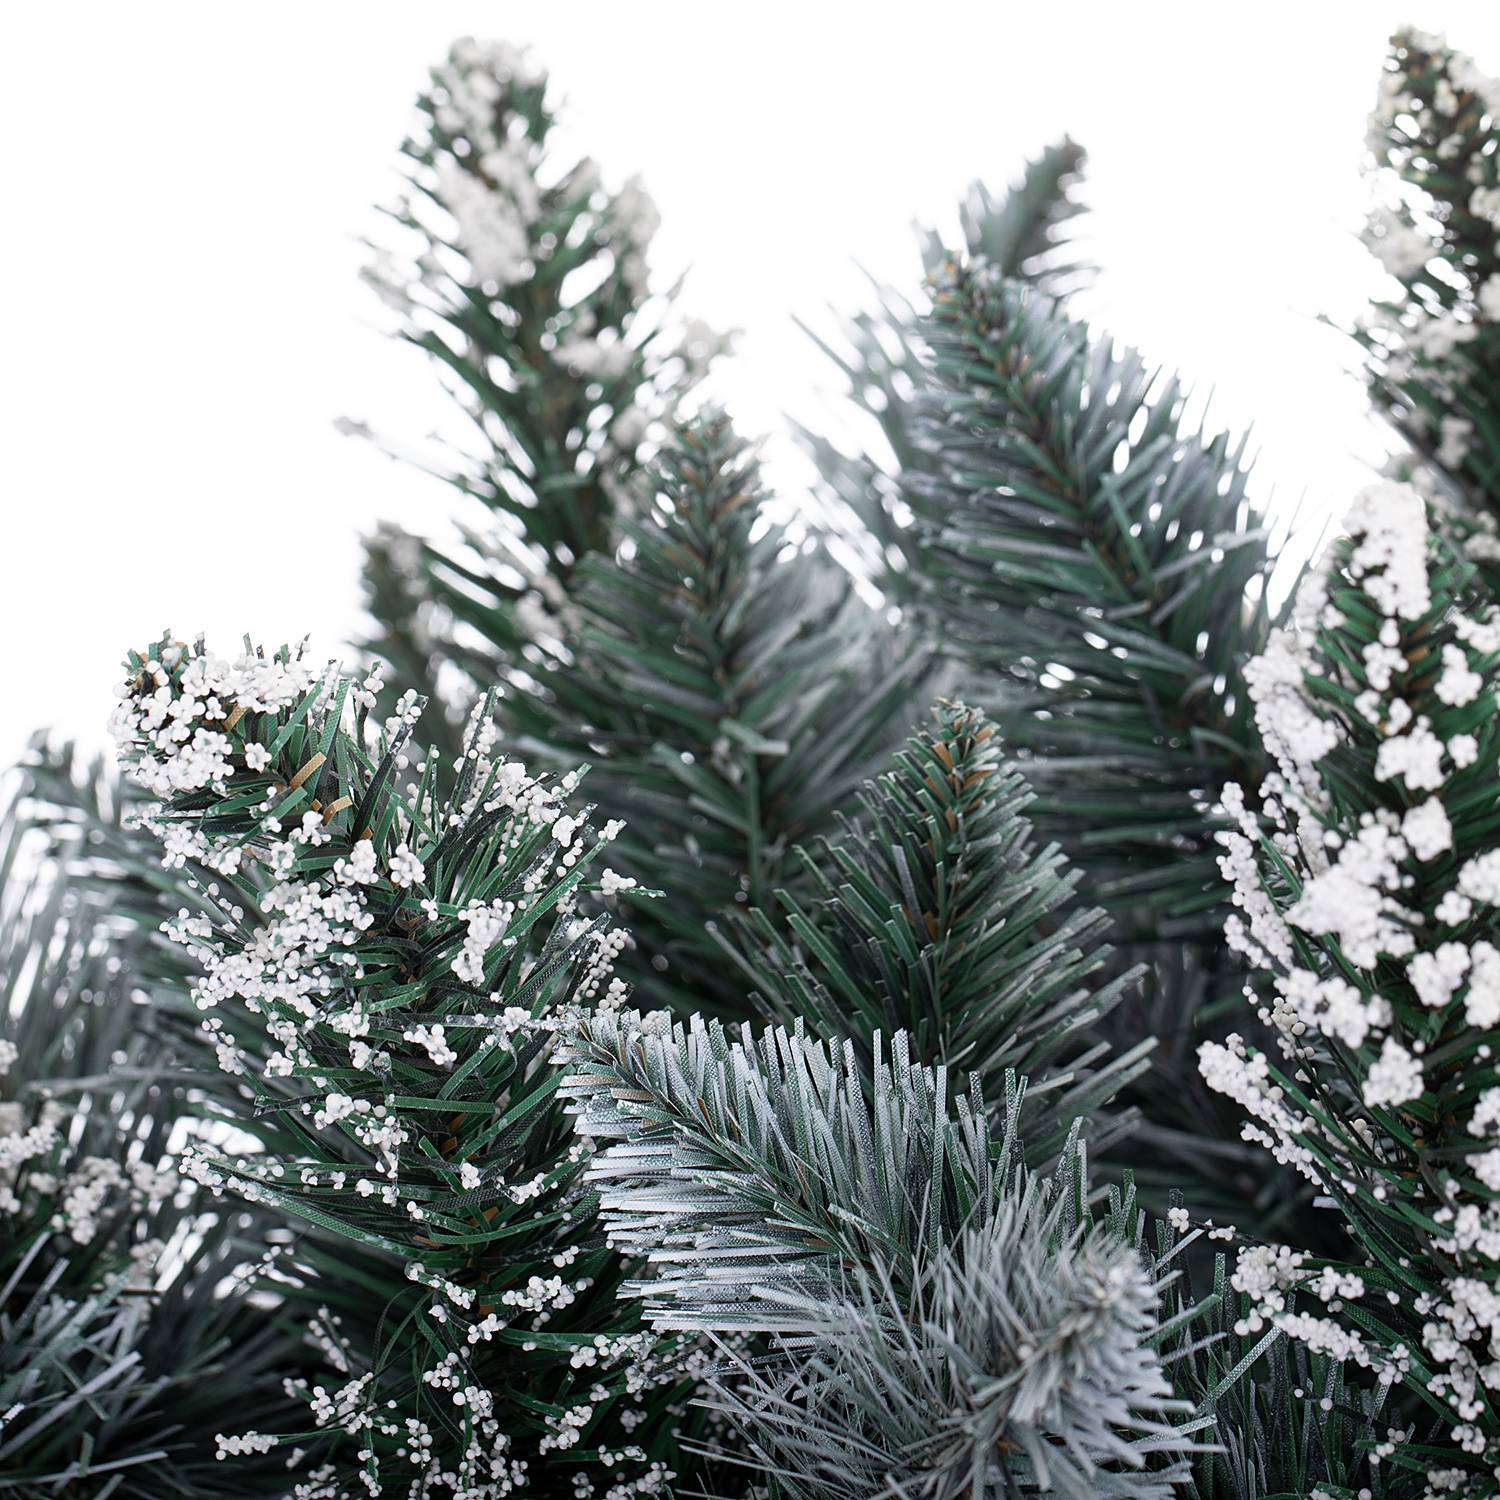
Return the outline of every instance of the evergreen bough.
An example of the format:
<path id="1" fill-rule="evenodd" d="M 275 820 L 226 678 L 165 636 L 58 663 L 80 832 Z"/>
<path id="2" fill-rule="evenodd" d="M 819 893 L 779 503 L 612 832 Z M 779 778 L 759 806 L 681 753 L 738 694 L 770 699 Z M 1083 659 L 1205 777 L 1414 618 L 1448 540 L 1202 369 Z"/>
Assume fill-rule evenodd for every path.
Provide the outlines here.
<path id="1" fill-rule="evenodd" d="M 1016 1076 L 1031 1078 L 1025 1138 L 1033 1154 L 1059 1151 L 1077 1120 L 1088 1119 L 1096 1149 L 1129 1125 L 1129 1116 L 1110 1121 L 1106 1106 L 1126 1083 L 1143 1075 L 1153 1042 L 1145 1038 L 1116 1058 L 1100 1035 L 1101 1023 L 1139 982 L 1139 970 L 1109 976 L 1108 918 L 1078 903 L 1079 875 L 1055 846 L 1038 847 L 1025 812 L 1033 795 L 1013 766 L 1005 763 L 997 727 L 981 711 L 943 702 L 886 773 L 866 786 L 841 835 L 798 853 L 804 895 L 781 891 L 778 918 L 757 909 L 742 926 L 741 963 L 764 1008 L 788 1027 L 804 1026 L 817 1037 L 847 1037 L 867 1059 L 875 1036 L 902 1033 L 917 1060 L 976 1077 L 986 1097 L 1001 1098 Z"/>
<path id="2" fill-rule="evenodd" d="M 578 901 L 602 881 L 593 863 L 607 841 L 567 799 L 577 777 L 549 784 L 492 755 L 493 729 L 477 710 L 455 778 L 403 754 L 420 705 L 410 699 L 385 724 L 371 724 L 372 684 L 317 670 L 289 650 L 224 658 L 166 639 L 132 657 L 114 728 L 134 777 L 159 803 L 145 817 L 171 861 L 191 860 L 217 876 L 213 913 L 184 912 L 173 931 L 199 968 L 192 996 L 216 1038 L 222 1067 L 240 1081 L 239 1122 L 256 1147 L 240 1153 L 205 1139 L 188 1153 L 186 1168 L 214 1193 L 231 1193 L 299 1224 L 313 1249 L 275 1278 L 273 1290 L 304 1305 L 327 1371 L 294 1387 L 306 1409 L 299 1429 L 238 1435 L 250 1452 L 293 1446 L 305 1497 L 453 1490 L 620 1497 L 665 1492 L 673 1466 L 681 1371 L 614 1294 L 624 1268 L 594 1232 L 594 1207 L 547 1061 L 551 1027 L 569 1005 L 607 1002 L 613 942 L 602 919 L 581 916 Z"/>
<path id="3" fill-rule="evenodd" d="M 862 447 L 849 449 L 799 423 L 798 435 L 819 470 L 825 494 L 849 520 L 839 536 L 888 600 L 910 604 L 929 583 L 919 555 L 920 541 L 903 488 L 910 475 L 930 466 L 929 450 L 922 439 L 921 393 L 928 383 L 919 309 L 900 290 L 874 283 L 875 306 L 842 320 L 836 342 L 806 330 L 839 371 L 867 436 Z M 998 198 L 980 181 L 972 182 L 958 213 L 967 255 L 1061 300 L 1084 285 L 1090 272 L 1074 241 L 1075 219 L 1083 211 L 1077 192 L 1084 161 L 1083 149 L 1067 138 L 1044 150 Z M 948 253 L 941 235 L 929 229 L 921 235 L 921 260 L 929 275 L 938 269 Z"/>
<path id="4" fill-rule="evenodd" d="M 1030 813 L 1043 837 L 1058 841 L 1113 919 L 1121 960 L 1148 965 L 1140 997 L 1117 1012 L 1117 1036 L 1158 1038 L 1152 1075 L 1137 1096 L 1155 1152 L 1147 1173 L 1158 1208 L 1171 1187 L 1182 1187 L 1199 1212 L 1268 1225 L 1295 1211 L 1297 1197 L 1273 1166 L 1247 1159 L 1230 1123 L 1196 1078 L 1195 1045 L 1223 1031 L 1220 1016 L 1238 985 L 1238 963 L 1222 942 L 1225 888 L 1215 866 L 1215 793 L 1226 779 L 1256 780 L 1262 760 L 1241 675 L 1244 660 L 1265 638 L 1272 557 L 1248 497 L 1244 444 L 1187 423 L 1182 386 L 1070 316 L 1055 300 L 982 261 L 949 257 L 932 278 L 933 304 L 923 326 L 930 370 L 922 407 L 926 458 L 905 482 L 927 586 L 917 628 L 985 691 L 988 706 L 1038 794 Z"/>
<path id="5" fill-rule="evenodd" d="M 1368 386 L 1377 412 L 1391 422 L 1408 450 L 1395 459 L 1397 469 L 1417 476 L 1463 514 L 1471 555 L 1491 566 L 1500 554 L 1495 531 L 1500 518 L 1500 414 L 1493 395 L 1500 372 L 1500 256 L 1496 249 L 1500 219 L 1500 130 L 1495 126 L 1500 84 L 1441 37 L 1409 28 L 1393 36 L 1370 125 L 1370 143 L 1383 204 L 1369 219 L 1366 242 L 1392 280 L 1393 292 L 1376 300 L 1356 335 L 1365 353 Z"/>
<path id="6" fill-rule="evenodd" d="M 865 1071 L 852 1044 L 816 1042 L 778 1027 L 732 1042 L 717 1024 L 679 1023 L 668 1032 L 629 1012 L 584 1018 L 561 1053 L 582 1131 L 608 1144 L 591 1167 L 612 1241 L 652 1262 L 653 1276 L 634 1285 L 658 1328 L 726 1335 L 754 1331 L 773 1336 L 769 1358 L 729 1360 L 718 1395 L 775 1495 L 823 1500 L 878 1496 L 1167 1496 L 1188 1471 L 1183 1456 L 1191 1447 L 1155 1346 L 1157 1294 L 1130 1242 L 1091 1222 L 1081 1145 L 1070 1139 L 1054 1178 L 1036 1178 L 1023 1166 L 1016 1134 L 1021 1088 L 1014 1091 L 995 1139 L 980 1092 L 951 1094 L 945 1070 L 914 1065 L 905 1034 L 872 1039 L 873 1061 Z"/>
<path id="7" fill-rule="evenodd" d="M 1034 764 L 1045 822 L 1098 878 L 1100 894 L 1127 918 L 1135 906 L 1150 912 L 1148 931 L 1182 937 L 1212 925 L 1218 889 L 1203 798 L 1257 756 L 1239 677 L 1242 655 L 1256 641 L 1268 564 L 1266 541 L 1246 498 L 1243 445 L 1182 426 L 1182 388 L 1157 378 L 1138 355 L 1098 339 L 1044 295 L 1005 278 L 983 262 L 950 261 L 938 273 L 926 331 L 938 386 L 929 405 L 929 435 L 942 467 L 910 480 L 937 631 L 964 663 L 992 671 L 1012 686 L 1002 717 L 1008 740 Z"/>
<path id="8" fill-rule="evenodd" d="M 915 715 L 923 657 L 853 594 L 848 579 L 816 544 L 795 545 L 773 517 L 754 454 L 721 411 L 710 410 L 672 432 L 650 475 L 653 503 L 623 529 L 623 549 L 587 560 L 574 587 L 572 627 L 556 653 L 501 710 L 509 731 L 559 763 L 593 762 L 591 788 L 605 814 L 625 823 L 616 855 L 621 871 L 664 899 L 629 906 L 629 924 L 639 949 L 624 972 L 653 1000 L 744 1016 L 744 991 L 727 966 L 713 926 L 744 905 L 766 907 L 790 868 L 791 847 L 825 831 Z"/>
<path id="9" fill-rule="evenodd" d="M 609 191 L 593 160 L 560 160 L 548 76 L 520 48 L 466 38 L 455 44 L 417 101 L 420 125 L 401 147 L 406 191 L 390 213 L 391 229 L 373 248 L 365 276 L 398 317 L 398 334 L 434 360 L 464 421 L 468 436 L 436 457 L 414 459 L 465 497 L 455 534 L 418 537 L 386 524 L 367 543 L 366 590 L 375 626 L 366 645 L 391 668 L 394 692 L 440 688 L 451 712 L 426 730 L 456 750 L 453 710 L 504 675 L 564 606 L 574 570 L 588 553 L 613 546 L 618 516 L 631 510 L 630 482 L 673 412 L 722 344 L 702 326 L 675 317 L 675 292 L 652 293 L 647 259 L 659 216 L 639 180 Z"/>
<path id="10" fill-rule="evenodd" d="M 29 1496 L 114 1496 L 124 1500 L 279 1494 L 276 1469 L 255 1457 L 227 1471 L 220 1461 L 220 1438 L 246 1421 L 274 1421 L 289 1411 L 280 1383 L 298 1370 L 296 1332 L 252 1301 L 248 1272 L 265 1247 L 264 1217 L 216 1207 L 175 1171 L 172 1135 L 186 1104 L 149 1010 L 133 981 L 140 948 L 134 931 L 110 923 L 56 869 L 35 857 L 40 835 L 23 796 L 14 796 L 0 820 L 0 1382 L 0 1481 L 7 1492 Z"/>
<path id="11" fill-rule="evenodd" d="M 1387 483 L 1362 494 L 1323 575 L 1304 588 L 1293 625 L 1276 637 L 1250 673 L 1257 714 L 1276 763 L 1257 803 L 1231 787 L 1225 799 L 1241 828 L 1225 836 L 1224 865 L 1236 888 L 1231 940 L 1255 967 L 1252 1002 L 1277 1043 L 1269 1054 L 1236 1037 L 1203 1048 L 1203 1074 L 1252 1116 L 1245 1133 L 1305 1174 L 1349 1230 L 1353 1255 L 1316 1256 L 1301 1242 L 1242 1249 L 1234 1284 L 1250 1301 L 1244 1327 L 1273 1327 L 1400 1389 L 1376 1455 L 1385 1467 L 1422 1476 L 1425 1494 L 1493 1495 L 1500 1431 L 1493 1392 L 1500 1327 L 1496 1193 L 1500 1178 L 1500 1095 L 1493 1052 L 1500 1015 L 1500 897 L 1497 706 L 1500 619 L 1411 486 Z"/>

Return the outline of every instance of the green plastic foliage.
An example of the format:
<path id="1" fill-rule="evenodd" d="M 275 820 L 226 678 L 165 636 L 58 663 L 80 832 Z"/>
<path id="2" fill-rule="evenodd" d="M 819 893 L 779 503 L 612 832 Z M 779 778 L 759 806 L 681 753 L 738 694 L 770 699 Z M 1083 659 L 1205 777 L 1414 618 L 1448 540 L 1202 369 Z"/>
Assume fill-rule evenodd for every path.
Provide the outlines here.
<path id="1" fill-rule="evenodd" d="M 1494 395 L 1500 374 L 1500 256 L 1497 252 L 1497 224 L 1500 220 L 1500 133 L 1496 121 L 1500 85 L 1441 37 L 1407 28 L 1392 37 L 1368 138 L 1382 207 L 1372 216 L 1365 239 L 1391 279 L 1392 291 L 1375 300 L 1355 334 L 1366 356 L 1366 377 L 1375 408 L 1392 423 L 1425 474 L 1463 511 L 1473 557 L 1489 565 L 1500 555 L 1494 535 L 1500 515 L 1500 411 Z M 1404 455 L 1396 462 L 1405 472 L 1413 461 Z"/>
<path id="2" fill-rule="evenodd" d="M 924 660 L 852 594 L 847 577 L 819 549 L 796 546 L 773 518 L 754 457 L 721 413 L 711 412 L 675 432 L 653 471 L 654 503 L 625 530 L 626 545 L 618 557 L 594 556 L 581 571 L 571 632 L 529 691 L 511 695 L 506 719 L 524 743 L 537 742 L 558 762 L 593 761 L 590 787 L 604 813 L 625 823 L 614 858 L 622 871 L 665 899 L 629 905 L 629 924 L 638 947 L 626 971 L 644 994 L 687 1010 L 697 1005 L 744 1017 L 745 995 L 714 934 L 714 924 L 742 904 L 765 905 L 790 868 L 791 845 L 832 827 L 836 812 L 879 765 L 911 713 Z"/>
<path id="3" fill-rule="evenodd" d="M 1131 1243 L 1090 1220 L 1082 1148 L 1075 1136 L 1050 1180 L 1025 1169 L 1015 1131 L 1022 1087 L 1013 1082 L 997 1137 L 977 1090 L 951 1098 L 945 1070 L 914 1065 L 905 1035 L 875 1040 L 868 1072 L 849 1043 L 817 1043 L 777 1027 L 733 1042 L 716 1022 L 658 1026 L 655 1019 L 622 1012 L 583 1018 L 560 1054 L 582 1131 L 608 1144 L 592 1165 L 611 1241 L 651 1259 L 653 1274 L 635 1285 L 656 1325 L 728 1337 L 756 1330 L 772 1338 L 767 1358 L 731 1360 L 718 1394 L 776 1495 L 806 1497 L 1059 1495 L 1063 1496 L 1169 1496 L 1192 1447 L 1154 1346 L 1158 1296 Z"/>
<path id="4" fill-rule="evenodd" d="M 1138 356 L 1094 339 L 1050 300 L 977 265 L 952 262 L 939 273 L 927 334 L 939 390 L 933 397 L 931 434 L 942 460 L 939 474 L 914 476 L 910 493 L 923 535 L 936 629 L 962 659 L 999 674 L 1015 691 L 1001 720 L 1010 744 L 1034 765 L 1039 819 L 1099 881 L 1097 893 L 1119 912 L 1146 907 L 1157 931 L 1182 934 L 1212 920 L 1220 894 L 1203 800 L 1255 762 L 1239 662 L 1262 637 L 1263 614 L 1254 606 L 1268 569 L 1267 546 L 1245 499 L 1242 448 L 1182 428 L 1182 389 L 1157 379 Z"/>
<path id="5" fill-rule="evenodd" d="M 874 307 L 840 320 L 839 337 L 831 343 L 804 325 L 804 329 L 838 369 L 867 434 L 863 448 L 846 448 L 799 424 L 797 434 L 816 465 L 836 512 L 852 520 L 840 537 L 887 599 L 907 604 L 920 595 L 928 581 L 919 556 L 920 540 L 902 492 L 904 477 L 929 467 L 930 457 L 921 436 L 921 394 L 927 377 L 918 311 L 901 291 L 873 282 Z M 1084 150 L 1066 138 L 1044 150 L 1001 197 L 994 196 L 981 181 L 972 183 L 958 213 L 967 253 L 1060 299 L 1086 283 L 1091 268 L 1081 259 L 1073 239 L 1074 221 L 1083 210 L 1076 194 L 1084 162 Z M 922 258 L 929 272 L 940 266 L 946 251 L 940 235 L 928 229 L 922 233 Z"/>
<path id="6" fill-rule="evenodd" d="M 449 699 L 489 688 L 563 605 L 575 568 L 588 553 L 613 547 L 618 514 L 631 508 L 630 482 L 670 416 L 722 344 L 699 324 L 684 325 L 673 315 L 674 292 L 652 293 L 647 260 L 658 214 L 637 180 L 607 191 L 592 160 L 568 160 L 558 147 L 548 79 L 523 52 L 507 44 L 458 41 L 417 101 L 421 124 L 401 148 L 407 189 L 365 275 L 398 317 L 398 334 L 433 359 L 462 418 L 465 436 L 435 457 L 413 457 L 464 497 L 454 532 L 417 537 L 385 525 L 368 542 L 365 587 L 375 626 L 367 646 L 393 668 L 396 687 L 424 692 L 436 681 Z M 452 719 L 423 730 L 456 743 Z"/>
<path id="7" fill-rule="evenodd" d="M 1113 1057 L 1099 1025 L 1139 979 L 1139 970 L 1108 977 L 1107 916 L 1078 902 L 1079 875 L 1055 846 L 1039 847 L 1025 815 L 1033 796 L 1016 769 L 1004 763 L 999 733 L 987 715 L 962 705 L 942 702 L 934 711 L 932 725 L 911 739 L 886 773 L 863 789 L 858 813 L 837 837 L 801 854 L 803 896 L 782 892 L 779 921 L 759 910 L 751 915 L 740 944 L 750 982 L 776 1019 L 823 1037 L 847 1036 L 864 1050 L 876 1034 L 905 1033 L 919 1061 L 975 1074 L 986 1096 L 1001 1097 L 1008 1072 L 1028 1077 L 1027 1147 L 1043 1156 L 1061 1149 L 1077 1119 L 1089 1118 L 1095 1149 L 1129 1125 L 1129 1116 L 1109 1120 L 1108 1103 L 1122 1087 L 1145 1071 L 1150 1038 Z"/>
<path id="8" fill-rule="evenodd" d="M 0 1491 L 25 1496 L 114 1497 L 118 1500 L 195 1500 L 205 1494 L 248 1497 L 282 1494 L 280 1465 L 253 1457 L 227 1471 L 217 1458 L 217 1436 L 241 1423 L 287 1417 L 281 1381 L 297 1372 L 295 1332 L 253 1302 L 245 1285 L 267 1228 L 262 1217 L 216 1205 L 174 1170 L 173 1127 L 186 1110 L 181 1086 L 132 977 L 142 944 L 130 925 L 111 922 L 39 852 L 43 841 L 26 799 L 18 794 L 0 814 L 0 1292 Z"/>
<path id="9" fill-rule="evenodd" d="M 1431 1492 L 1489 1496 L 1500 1439 L 1491 1350 L 1499 1332 L 1495 1137 L 1500 1108 L 1493 1049 L 1500 1008 L 1500 877 L 1496 868 L 1500 622 L 1451 543 L 1429 524 L 1421 496 L 1407 485 L 1385 484 L 1365 491 L 1348 519 L 1349 533 L 1300 603 L 1295 628 L 1276 638 L 1251 673 L 1258 716 L 1277 761 L 1259 816 L 1231 794 L 1242 829 L 1226 836 L 1225 870 L 1235 877 L 1237 915 L 1230 935 L 1258 972 L 1251 996 L 1276 1045 L 1262 1051 L 1238 1036 L 1204 1048 L 1203 1074 L 1251 1115 L 1248 1134 L 1307 1175 L 1347 1228 L 1353 1248 L 1343 1256 L 1314 1255 L 1305 1236 L 1289 1247 L 1250 1247 L 1241 1251 L 1234 1282 L 1252 1303 L 1244 1325 L 1274 1327 L 1367 1371 L 1366 1382 L 1396 1383 L 1387 1466 L 1427 1476 Z"/>
<path id="10" fill-rule="evenodd" d="M 194 992 L 227 1070 L 242 1081 L 239 1122 L 257 1149 L 199 1145 L 189 1162 L 202 1182 L 286 1215 L 307 1240 L 273 1285 L 302 1306 L 326 1373 L 297 1387 L 309 1410 L 302 1430 L 240 1435 L 247 1446 L 293 1445 L 309 1497 L 517 1487 L 539 1495 L 614 1497 L 663 1492 L 674 1461 L 681 1373 L 614 1293 L 624 1269 L 596 1232 L 594 1199 L 579 1179 L 586 1151 L 572 1138 L 547 1061 L 555 1019 L 573 1002 L 604 997 L 613 947 L 603 921 L 579 914 L 602 842 L 566 798 L 577 776 L 546 784 L 491 754 L 493 728 L 477 713 L 451 785 L 433 760 L 411 767 L 404 747 L 418 706 L 378 727 L 370 722 L 371 685 L 316 671 L 290 651 L 221 659 L 167 640 L 132 658 L 115 729 L 134 777 L 162 800 L 146 818 L 172 861 L 190 859 L 216 874 L 214 914 L 186 913 L 174 931 L 200 968 Z"/>

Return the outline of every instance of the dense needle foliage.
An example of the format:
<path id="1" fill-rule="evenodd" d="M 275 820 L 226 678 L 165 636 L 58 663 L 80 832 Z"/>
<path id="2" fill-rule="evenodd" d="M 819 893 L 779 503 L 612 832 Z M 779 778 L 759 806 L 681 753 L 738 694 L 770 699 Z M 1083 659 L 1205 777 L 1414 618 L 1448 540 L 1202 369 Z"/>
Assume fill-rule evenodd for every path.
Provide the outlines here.
<path id="1" fill-rule="evenodd" d="M 661 1492 L 671 1472 L 673 1425 L 650 1417 L 671 1403 L 679 1372 L 613 1294 L 623 1268 L 598 1239 L 548 1060 L 551 1025 L 567 1005 L 610 1001 L 607 924 L 576 913 L 579 896 L 611 881 L 591 867 L 613 831 L 596 834 L 570 796 L 576 776 L 551 785 L 492 755 L 493 731 L 482 710 L 473 716 L 455 776 L 402 754 L 421 705 L 410 702 L 380 726 L 368 721 L 374 692 L 286 650 L 219 658 L 166 639 L 132 659 L 114 726 L 133 778 L 160 800 L 145 820 L 172 862 L 191 861 L 216 875 L 213 910 L 183 913 L 171 930 L 196 967 L 193 990 L 255 1149 L 232 1152 L 206 1140 L 186 1154 L 186 1170 L 207 1187 L 278 1211 L 305 1229 L 310 1250 L 283 1272 L 289 1302 L 309 1317 L 328 1372 L 294 1384 L 307 1409 L 296 1429 L 236 1436 L 252 1453 L 294 1443 L 308 1496 L 339 1496 L 358 1481 L 372 1494 L 407 1493 L 412 1485 L 619 1497 Z M 335 1312 L 349 1276 L 363 1288 L 357 1304 Z"/>
<path id="2" fill-rule="evenodd" d="M 168 636 L 129 655 L 113 726 L 125 779 L 42 737 L 14 775 L 0 849 L 0 1494 L 85 1500 L 751 1497 L 755 1500 L 1166 1500 L 1493 1500 L 1500 1492 L 1500 737 L 1500 429 L 1492 323 L 1500 322 L 1500 86 L 1440 37 L 1394 37 L 1370 127 L 1378 209 L 1367 235 L 1391 280 L 1355 339 L 1397 452 L 1298 589 L 1280 579 L 1241 440 L 1202 428 L 1183 386 L 1081 319 L 1080 147 L 1049 148 L 1003 196 L 973 186 L 952 235 L 924 234 L 925 289 L 887 290 L 824 344 L 853 397 L 855 441 L 803 431 L 827 505 L 788 505 L 707 387 L 723 341 L 681 318 L 646 266 L 657 215 L 644 191 L 562 151 L 548 78 L 517 48 L 464 39 L 432 73 L 401 156 L 406 188 L 373 241 L 366 276 L 440 375 L 457 417 L 450 445 L 392 452 L 447 482 L 452 518 L 369 539 L 364 666 L 350 674 L 299 647 L 220 654 Z"/>
<path id="3" fill-rule="evenodd" d="M 280 1382 L 298 1368 L 296 1332 L 251 1299 L 243 1269 L 266 1249 L 267 1219 L 238 1207 L 219 1208 L 175 1170 L 173 1132 L 184 1106 L 182 1079 L 132 977 L 142 954 L 133 929 L 124 942 L 82 891 L 34 858 L 41 835 L 23 788 L 8 802 L 0 823 L 0 1205 L 0 1470 L 10 1491 L 43 1496 L 106 1493 L 131 1500 L 266 1493 L 269 1481 L 263 1461 L 226 1475 L 217 1461 L 218 1437 L 240 1424 L 286 1416 Z"/>
<path id="4" fill-rule="evenodd" d="M 368 647 L 392 667 L 395 690 L 441 691 L 458 705 L 495 682 L 564 608 L 573 572 L 588 553 L 613 546 L 618 516 L 631 510 L 630 482 L 654 438 L 722 345 L 702 324 L 676 318 L 673 292 L 653 293 L 648 258 L 659 215 L 635 178 L 611 191 L 593 160 L 560 159 L 552 94 L 546 74 L 519 48 L 464 39 L 456 43 L 418 100 L 419 126 L 401 148 L 406 189 L 373 247 L 365 277 L 396 316 L 398 334 L 437 363 L 461 419 L 454 437 L 435 452 L 395 450 L 449 483 L 466 500 L 453 527 L 419 537 L 385 524 L 367 540 L 366 585 L 373 621 Z M 451 743 L 461 713 L 434 717 Z"/>
<path id="5" fill-rule="evenodd" d="M 710 410 L 672 435 L 650 477 L 655 503 L 624 532 L 629 552 L 587 562 L 574 592 L 574 622 L 564 641 L 535 673 L 535 689 L 516 696 L 506 716 L 510 728 L 565 761 L 595 760 L 591 788 L 605 813 L 624 822 L 618 857 L 622 870 L 665 899 L 631 906 L 630 925 L 637 947 L 627 969 L 639 990 L 665 1002 L 744 1015 L 742 990 L 726 969 L 714 926 L 744 903 L 764 908 L 792 870 L 791 846 L 825 831 L 919 711 L 923 659 L 852 594 L 848 580 L 817 546 L 797 547 L 771 519 L 755 456 L 721 413 Z"/>

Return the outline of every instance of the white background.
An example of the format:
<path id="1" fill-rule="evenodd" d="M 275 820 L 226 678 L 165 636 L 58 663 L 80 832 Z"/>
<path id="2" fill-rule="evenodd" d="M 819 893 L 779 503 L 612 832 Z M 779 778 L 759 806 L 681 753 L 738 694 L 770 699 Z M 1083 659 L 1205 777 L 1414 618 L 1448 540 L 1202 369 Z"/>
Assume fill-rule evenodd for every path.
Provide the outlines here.
<path id="1" fill-rule="evenodd" d="M 694 5 L 263 3 L 256 7 L 12 0 L 0 12 L 0 754 L 9 761 L 42 723 L 100 744 L 120 653 L 168 626 L 230 645 L 246 632 L 268 642 L 309 634 L 332 654 L 357 620 L 357 534 L 383 515 L 435 529 L 452 506 L 448 492 L 333 431 L 340 413 L 418 438 L 445 416 L 430 369 L 380 334 L 381 313 L 355 276 L 426 66 L 463 32 L 529 42 L 567 100 L 566 142 L 598 158 L 612 183 L 640 170 L 663 211 L 657 272 L 692 266 L 686 308 L 743 335 L 719 386 L 746 430 L 769 433 L 772 475 L 793 493 L 807 475 L 782 426 L 788 411 L 814 422 L 834 380 L 789 320 L 860 301 L 855 261 L 915 289 L 912 218 L 943 222 L 971 176 L 1002 185 L 1041 144 L 1069 131 L 1090 150 L 1088 245 L 1104 272 L 1084 307 L 1096 320 L 1213 391 L 1218 420 L 1257 433 L 1260 496 L 1281 510 L 1302 499 L 1312 520 L 1338 512 L 1381 452 L 1342 340 L 1315 319 L 1352 320 L 1377 277 L 1355 238 L 1366 202 L 1362 138 L 1388 31 L 1403 20 L 1438 30 L 1500 72 L 1500 10 L 1490 4 L 1436 3 L 1416 13 L 1370 3 L 1213 8 L 1195 5 Z"/>

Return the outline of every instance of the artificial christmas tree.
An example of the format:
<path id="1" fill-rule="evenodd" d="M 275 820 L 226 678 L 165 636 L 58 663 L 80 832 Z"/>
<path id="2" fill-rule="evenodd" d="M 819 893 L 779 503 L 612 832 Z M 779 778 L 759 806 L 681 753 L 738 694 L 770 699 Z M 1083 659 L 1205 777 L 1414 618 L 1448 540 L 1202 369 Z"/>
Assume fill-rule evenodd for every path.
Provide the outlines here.
<path id="1" fill-rule="evenodd" d="M 124 787 L 43 743 L 28 761 L 0 850 L 1 1193 L 0 1487 L 25 1496 L 502 1497 L 753 1496 L 770 1500 L 1183 1496 L 1228 1500 L 1496 1495 L 1495 1105 L 1497 765 L 1486 312 L 1493 86 L 1435 38 L 1399 37 L 1379 119 L 1383 168 L 1418 196 L 1371 232 L 1402 288 L 1366 336 L 1377 403 L 1412 441 L 1398 483 L 1368 492 L 1287 616 L 1272 616 L 1272 554 L 1250 503 L 1242 445 L 1187 424 L 1182 392 L 1060 306 L 1086 273 L 1073 236 L 1079 151 L 1056 147 L 1002 200 L 971 194 L 958 255 L 929 236 L 930 311 L 891 296 L 853 326 L 843 367 L 888 452 L 813 445 L 847 529 L 836 538 L 784 520 L 726 415 L 691 394 L 711 347 L 646 286 L 647 203 L 556 157 L 546 80 L 515 50 L 461 42 L 434 76 L 406 157 L 412 189 L 370 271 L 412 341 L 443 367 L 475 440 L 436 464 L 470 508 L 448 541 L 387 536 L 370 550 L 373 671 L 346 677 L 291 649 L 222 659 L 168 638 L 133 656 L 115 724 L 132 780 Z"/>

